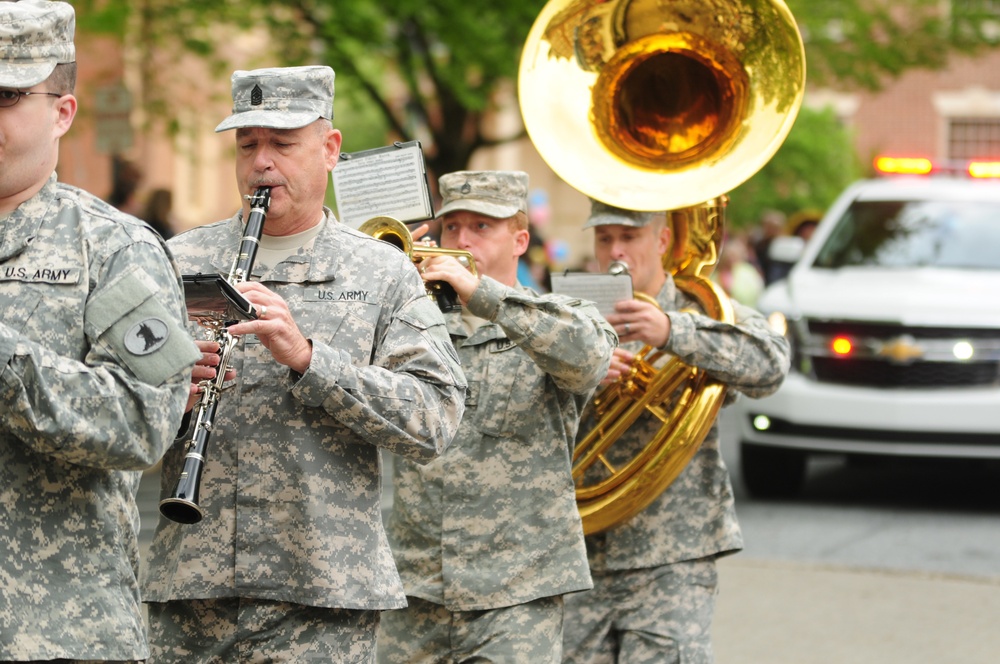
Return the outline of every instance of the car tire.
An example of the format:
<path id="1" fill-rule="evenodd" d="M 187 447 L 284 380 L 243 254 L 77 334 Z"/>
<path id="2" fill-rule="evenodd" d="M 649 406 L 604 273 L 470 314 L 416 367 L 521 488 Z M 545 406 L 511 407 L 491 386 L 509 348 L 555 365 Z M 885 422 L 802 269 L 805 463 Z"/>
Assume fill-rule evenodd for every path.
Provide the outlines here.
<path id="1" fill-rule="evenodd" d="M 796 496 L 801 490 L 805 480 L 807 465 L 807 455 L 802 452 L 755 444 L 741 441 L 741 475 L 748 491 L 752 496 L 760 498 L 790 498 Z"/>

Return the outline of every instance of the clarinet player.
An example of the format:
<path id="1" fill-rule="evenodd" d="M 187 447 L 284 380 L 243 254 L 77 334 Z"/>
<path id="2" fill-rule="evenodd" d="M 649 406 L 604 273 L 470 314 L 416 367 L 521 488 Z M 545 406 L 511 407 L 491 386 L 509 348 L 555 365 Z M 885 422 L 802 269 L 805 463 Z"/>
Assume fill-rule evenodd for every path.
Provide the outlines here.
<path id="1" fill-rule="evenodd" d="M 464 380 L 439 311 L 427 296 L 418 272 L 406 256 L 388 244 L 343 226 L 323 204 L 329 174 L 338 161 L 342 134 L 331 125 L 335 72 L 325 65 L 236 71 L 232 77 L 233 113 L 215 129 L 235 133 L 236 177 L 241 196 L 270 186 L 270 203 L 252 276 L 237 286 L 259 312 L 259 318 L 232 325 L 228 331 L 241 339 L 230 364 L 233 387 L 223 392 L 202 479 L 200 506 L 205 518 L 192 526 L 161 519 L 153 540 L 144 587 L 149 605 L 151 651 L 156 662 L 371 662 L 380 612 L 406 603 L 381 520 L 379 446 L 422 464 L 440 455 L 455 432 L 464 408 Z M 230 218 L 173 237 L 169 244 L 185 273 L 226 273 L 234 258 L 247 208 Z M 161 491 L 174 487 L 185 450 L 177 443 L 165 456 Z M 217 362 L 215 342 L 201 341 L 202 358 L 193 380 L 212 380 Z M 198 398 L 199 387 L 193 382 L 189 406 Z"/>

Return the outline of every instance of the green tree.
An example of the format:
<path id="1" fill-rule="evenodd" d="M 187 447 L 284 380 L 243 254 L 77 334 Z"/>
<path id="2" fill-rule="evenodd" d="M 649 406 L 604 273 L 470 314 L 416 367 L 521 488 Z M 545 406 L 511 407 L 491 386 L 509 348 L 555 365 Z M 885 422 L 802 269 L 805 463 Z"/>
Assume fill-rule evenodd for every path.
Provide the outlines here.
<path id="1" fill-rule="evenodd" d="M 846 186 L 861 175 L 862 170 L 853 150 L 851 136 L 830 109 L 818 110 L 802 107 L 787 138 L 771 160 L 753 177 L 730 193 L 730 203 L 727 215 L 728 222 L 735 228 L 747 228 L 756 224 L 765 209 L 778 209 L 788 215 L 807 209 L 825 209 Z"/>
<path id="2" fill-rule="evenodd" d="M 267 30 L 275 48 L 271 62 L 286 64 L 327 63 L 338 73 L 338 104 L 351 104 L 338 122 L 345 130 L 347 151 L 377 146 L 391 140 L 422 140 L 430 171 L 438 173 L 464 168 L 475 151 L 522 135 L 489 135 L 484 118 L 515 79 L 522 47 L 531 25 L 545 3 L 541 0 L 469 1 L 457 0 L 213 0 L 77 0 L 80 29 L 138 35 L 132 42 L 148 53 L 184 51 L 200 55 L 222 74 L 225 37 L 218 28 Z M 875 88 L 911 67 L 943 67 L 952 53 L 971 53 L 994 44 L 996 18 L 976 13 L 982 4 L 973 1 L 907 0 L 787 0 L 805 39 L 810 83 Z M 155 112 L 171 116 L 170 86 L 151 83 L 143 103 Z M 150 63 L 145 73 L 153 80 L 166 72 Z M 950 5 L 953 13 L 941 13 Z M 352 134 L 356 122 L 361 130 Z"/>
<path id="3" fill-rule="evenodd" d="M 516 78 L 521 46 L 541 5 L 535 0 L 471 3 L 449 0 L 290 0 L 279 3 L 250 0 L 206 2 L 199 0 L 79 0 L 80 29 L 113 33 L 125 37 L 129 30 L 143 33 L 139 45 L 142 49 L 191 52 L 202 57 L 221 73 L 224 51 L 220 46 L 220 25 L 243 30 L 267 28 L 274 49 L 272 63 L 288 65 L 325 63 L 337 72 L 338 125 L 345 128 L 345 151 L 379 146 L 392 140 L 421 140 L 430 171 L 441 173 L 465 167 L 475 150 L 509 141 L 524 134 L 491 136 L 483 118 L 495 105 L 497 91 Z M 169 86 L 152 83 L 144 103 L 155 111 L 170 115 Z M 152 66 L 145 74 L 152 78 L 166 75 Z M 378 141 L 363 143 L 380 134 Z"/>
<path id="4" fill-rule="evenodd" d="M 1000 16 L 992 3 L 985 3 L 978 0 L 953 0 L 948 3 L 934 0 L 787 0 L 787 4 L 798 22 L 805 41 L 810 84 L 847 87 L 856 86 L 877 91 L 887 81 L 912 68 L 937 69 L 945 67 L 954 54 L 973 54 L 996 46 Z"/>

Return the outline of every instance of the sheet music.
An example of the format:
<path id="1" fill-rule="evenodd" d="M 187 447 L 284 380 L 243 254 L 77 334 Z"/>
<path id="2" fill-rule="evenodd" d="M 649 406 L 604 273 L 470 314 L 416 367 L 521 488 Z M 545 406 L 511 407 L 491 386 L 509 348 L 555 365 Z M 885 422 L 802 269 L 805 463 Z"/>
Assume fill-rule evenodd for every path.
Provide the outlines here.
<path id="1" fill-rule="evenodd" d="M 550 274 L 553 292 L 594 302 L 602 316 L 606 316 L 614 312 L 614 306 L 616 302 L 633 298 L 633 290 L 631 276 L 624 274 L 615 275 L 583 272 L 571 272 L 567 273 L 554 273 Z"/>
<path id="2" fill-rule="evenodd" d="M 433 209 L 421 147 L 416 141 L 342 155 L 332 173 L 339 220 L 355 229 L 370 218 L 378 216 L 391 216 L 402 222 L 416 221 L 433 218 Z"/>

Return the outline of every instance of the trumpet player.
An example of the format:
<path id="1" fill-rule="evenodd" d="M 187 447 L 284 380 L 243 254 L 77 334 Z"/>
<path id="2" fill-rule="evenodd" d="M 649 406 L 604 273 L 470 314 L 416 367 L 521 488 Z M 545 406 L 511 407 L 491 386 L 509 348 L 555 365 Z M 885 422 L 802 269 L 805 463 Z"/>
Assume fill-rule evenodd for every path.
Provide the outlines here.
<path id="1" fill-rule="evenodd" d="M 236 71 L 232 77 L 233 113 L 215 129 L 235 134 L 237 188 L 244 198 L 260 187 L 270 187 L 270 202 L 252 276 L 237 286 L 258 311 L 258 317 L 228 327 L 241 340 L 234 353 L 232 388 L 223 391 L 203 473 L 200 522 L 189 526 L 161 518 L 152 543 L 144 585 L 149 607 L 152 662 L 372 662 L 380 611 L 405 605 L 405 598 L 382 525 L 379 446 L 420 464 L 440 455 L 455 432 L 464 406 L 464 380 L 439 311 L 431 302 L 412 262 L 390 245 L 341 225 L 323 202 L 329 175 L 339 157 L 342 133 L 333 127 L 334 71 L 325 65 Z M 225 273 L 233 260 L 249 210 L 245 207 L 230 218 L 174 236 L 169 243 L 185 273 Z M 179 443 L 164 458 L 162 490 L 167 495 L 176 484 L 185 451 Z M 215 378 L 218 343 L 203 340 L 196 381 Z"/>
<path id="2" fill-rule="evenodd" d="M 626 522 L 586 538 L 588 557 L 594 580 L 594 589 L 567 597 L 564 662 L 578 664 L 683 662 L 705 664 L 713 661 L 710 635 L 717 585 L 716 558 L 739 551 L 744 545 L 736 517 L 731 482 L 719 449 L 719 434 L 716 422 L 689 464 L 671 485 L 650 506 Z M 789 368 L 789 348 L 785 339 L 769 327 L 760 312 L 734 302 L 735 324 L 726 324 L 691 309 L 698 305 L 675 286 L 672 276 L 663 269 L 662 256 L 671 248 L 672 236 L 664 213 L 635 212 L 592 201 L 592 213 L 583 227 L 594 231 L 594 252 L 603 272 L 616 260 L 628 265 L 634 289 L 653 297 L 659 305 L 635 299 L 619 302 L 609 318 L 623 345 L 616 350 L 605 382 L 612 382 L 628 370 L 635 353 L 645 345 L 664 350 L 726 384 L 730 392 L 758 398 L 777 390 Z M 650 441 L 660 422 L 651 418 L 630 428 L 615 444 L 625 458 L 634 457 Z"/>
<path id="3" fill-rule="evenodd" d="M 441 246 L 472 253 L 479 277 L 475 276 L 452 255 L 431 256 L 420 264 L 424 280 L 450 282 L 462 305 L 461 311 L 444 315 L 469 383 L 465 413 L 453 443 L 443 456 L 422 467 L 402 458 L 394 464 L 394 500 L 389 522 L 390 540 L 406 590 L 408 607 L 385 614 L 378 647 L 379 662 L 559 662 L 562 646 L 563 594 L 591 587 L 570 468 L 570 451 L 580 412 L 607 371 L 617 336 L 592 304 L 558 295 L 541 295 L 515 283 L 519 257 L 528 248 L 527 174 L 519 171 L 461 171 L 441 176 Z"/>

